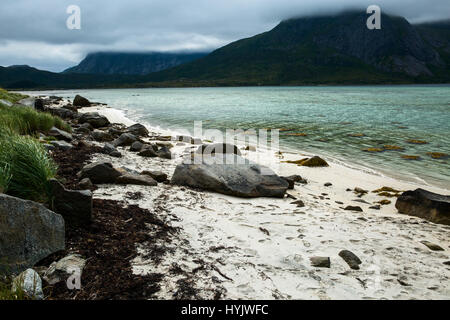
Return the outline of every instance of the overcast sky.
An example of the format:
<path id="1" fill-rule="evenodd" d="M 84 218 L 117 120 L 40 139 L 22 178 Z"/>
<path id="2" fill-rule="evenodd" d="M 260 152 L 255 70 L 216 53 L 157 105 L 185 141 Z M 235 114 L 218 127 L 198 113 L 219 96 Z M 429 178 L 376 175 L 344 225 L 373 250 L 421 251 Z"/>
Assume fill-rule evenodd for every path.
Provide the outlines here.
<path id="1" fill-rule="evenodd" d="M 450 18 L 450 0 L 387 0 L 383 1 L 347 0 L 150 0 L 126 0 L 122 1 L 100 0 L 3 0 L 0 15 L 0 65 L 26 64 L 39 68 L 58 72 L 77 64 L 90 52 L 101 51 L 178 51 L 182 50 L 201 51 L 209 51 L 233 41 L 269 30 L 288 17 L 333 12 L 357 7 L 364 8 L 371 4 L 379 4 L 383 11 L 405 16 L 410 22 L 417 22 L 446 19 Z M 66 12 L 68 5 L 78 5 L 81 10 L 81 30 L 68 30 L 65 22 L 69 16 Z"/>

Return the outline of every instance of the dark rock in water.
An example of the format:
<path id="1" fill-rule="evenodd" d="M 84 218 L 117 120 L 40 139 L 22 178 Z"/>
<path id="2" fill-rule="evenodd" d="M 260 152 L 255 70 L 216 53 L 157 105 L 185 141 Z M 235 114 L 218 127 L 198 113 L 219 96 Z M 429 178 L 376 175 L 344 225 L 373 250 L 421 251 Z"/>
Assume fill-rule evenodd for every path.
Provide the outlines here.
<path id="1" fill-rule="evenodd" d="M 108 126 L 110 124 L 109 120 L 105 117 L 96 112 L 90 112 L 88 113 L 83 113 L 78 120 L 80 124 L 87 123 L 89 123 L 92 127 L 97 128 Z"/>
<path id="2" fill-rule="evenodd" d="M 144 175 L 143 175 L 124 174 L 116 179 L 116 183 L 119 184 L 127 184 L 138 185 L 151 186 L 155 186 L 158 184 L 157 183 L 152 177 Z"/>
<path id="3" fill-rule="evenodd" d="M 134 142 L 133 142 L 130 148 L 130 151 L 135 152 L 140 152 L 144 145 L 140 141 L 136 141 Z"/>
<path id="4" fill-rule="evenodd" d="M 116 147 L 121 146 L 126 146 L 130 145 L 136 141 L 137 141 L 137 137 L 134 135 L 130 133 L 124 133 L 120 135 L 120 137 L 115 140 L 114 140 L 112 144 Z"/>
<path id="5" fill-rule="evenodd" d="M 93 187 L 93 185 L 90 179 L 89 178 L 85 178 L 83 179 L 79 182 L 79 186 L 80 188 L 88 190 L 89 189 Z"/>
<path id="6" fill-rule="evenodd" d="M 181 185 L 213 191 L 229 195 L 241 197 L 276 197 L 283 198 L 288 186 L 288 182 L 275 174 L 272 170 L 266 167 L 259 165 L 237 155 L 231 154 L 217 154 L 213 157 L 203 156 L 199 164 L 188 159 L 181 164 L 177 166 L 171 180 L 171 184 Z"/>
<path id="7" fill-rule="evenodd" d="M 36 100 L 35 98 L 34 104 L 34 108 L 38 111 L 45 111 L 45 105 L 43 99 L 37 98 Z"/>
<path id="8" fill-rule="evenodd" d="M 303 201 L 302 200 L 298 200 L 290 203 L 293 204 L 294 204 L 298 207 L 304 207 L 305 205 Z"/>
<path id="9" fill-rule="evenodd" d="M 119 151 L 110 143 L 105 143 L 104 148 L 103 146 L 102 152 L 105 154 L 112 155 L 110 154 L 114 153 Z"/>
<path id="10" fill-rule="evenodd" d="M 42 205 L 34 202 L 0 194 L 0 274 L 18 273 L 32 266 L 39 261 L 51 254 L 65 248 L 65 235 L 64 220 L 62 216 L 49 210 Z"/>
<path id="11" fill-rule="evenodd" d="M 330 268 L 331 263 L 329 257 L 311 257 L 310 259 L 312 267 L 319 267 Z"/>
<path id="12" fill-rule="evenodd" d="M 67 225 L 75 227 L 87 226 L 91 222 L 92 206 L 92 193 L 88 190 L 79 191 L 75 190 L 66 190 L 63 185 L 55 179 L 51 179 L 50 182 L 53 197 L 52 200 L 52 209 L 57 213 L 62 215 Z"/>
<path id="13" fill-rule="evenodd" d="M 343 210 L 354 211 L 362 212 L 364 211 L 360 208 L 362 207 L 356 206 L 348 206 Z"/>
<path id="14" fill-rule="evenodd" d="M 237 146 L 233 145 L 234 144 L 222 143 L 214 143 L 212 144 L 205 144 L 199 147 L 196 152 L 197 153 L 205 155 L 224 154 L 235 154 L 240 156 L 242 154 L 241 153 Z"/>
<path id="15" fill-rule="evenodd" d="M 339 256 L 349 265 L 351 269 L 358 270 L 359 270 L 359 266 L 362 262 L 354 253 L 348 250 L 343 250 L 339 252 Z"/>
<path id="16" fill-rule="evenodd" d="M 146 127 L 141 124 L 138 123 L 126 128 L 125 132 L 128 133 L 130 133 L 136 136 L 141 137 L 143 136 L 144 137 L 148 136 L 149 132 L 146 128 Z"/>
<path id="17" fill-rule="evenodd" d="M 59 129 L 55 127 L 52 127 L 48 133 L 49 136 L 52 136 L 59 140 L 63 140 L 69 142 L 73 140 L 73 138 L 71 134 L 65 131 Z"/>
<path id="18" fill-rule="evenodd" d="M 407 191 L 401 194 L 397 199 L 395 206 L 400 213 L 420 217 L 435 223 L 450 225 L 450 196 L 442 195 L 434 193 L 421 189 L 417 189 L 413 191 Z"/>
<path id="19" fill-rule="evenodd" d="M 151 177 L 158 182 L 162 182 L 166 181 L 168 177 L 167 174 L 164 173 L 160 171 L 150 171 L 146 170 L 142 172 L 141 171 L 141 175 L 147 175 Z"/>
<path id="20" fill-rule="evenodd" d="M 65 141 L 50 141 L 50 144 L 54 146 L 54 147 L 65 151 L 73 148 L 73 145 Z"/>
<path id="21" fill-rule="evenodd" d="M 166 159 L 172 159 L 172 155 L 171 151 L 167 148 L 166 147 L 162 147 L 161 149 L 156 152 L 156 153 L 158 156 L 158 157 Z"/>
<path id="22" fill-rule="evenodd" d="M 158 156 L 152 146 L 148 145 L 144 145 L 142 149 L 138 154 L 139 156 L 146 157 L 156 157 Z"/>
<path id="23" fill-rule="evenodd" d="M 435 244 L 425 240 L 423 241 L 421 241 L 421 243 L 428 247 L 430 250 L 435 251 L 444 251 L 444 249 L 438 245 Z"/>
<path id="24" fill-rule="evenodd" d="M 111 183 L 115 183 L 116 180 L 121 174 L 117 169 L 113 168 L 112 164 L 107 162 L 96 162 L 87 165 L 83 167 L 81 171 L 78 174 L 80 179 L 89 178 L 94 184 Z"/>
<path id="25" fill-rule="evenodd" d="M 105 141 L 112 141 L 113 139 L 112 135 L 108 132 L 103 131 L 101 130 L 95 129 L 91 134 L 92 138 L 96 141 L 102 142 Z"/>
<path id="26" fill-rule="evenodd" d="M 89 100 L 79 95 L 76 95 L 73 101 L 73 105 L 79 107 L 89 107 L 91 103 L 90 102 Z"/>

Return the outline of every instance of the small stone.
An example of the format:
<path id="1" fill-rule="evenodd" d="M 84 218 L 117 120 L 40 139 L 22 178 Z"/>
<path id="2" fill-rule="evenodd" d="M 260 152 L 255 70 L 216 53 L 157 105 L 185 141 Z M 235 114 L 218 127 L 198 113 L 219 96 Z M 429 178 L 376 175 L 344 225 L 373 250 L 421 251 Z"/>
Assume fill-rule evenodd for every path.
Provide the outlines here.
<path id="1" fill-rule="evenodd" d="M 381 206 L 378 204 L 376 205 L 370 206 L 369 209 L 380 210 Z"/>
<path id="2" fill-rule="evenodd" d="M 42 289 L 42 281 L 38 273 L 32 269 L 29 268 L 23 272 L 13 280 L 11 291 L 14 293 L 20 290 L 24 292 L 29 298 L 34 299 L 43 300 L 44 296 Z"/>
<path id="3" fill-rule="evenodd" d="M 329 257 L 319 257 L 315 256 L 310 258 L 311 264 L 313 267 L 330 268 L 331 263 Z"/>
<path id="4" fill-rule="evenodd" d="M 332 183 L 328 182 L 323 185 L 326 187 L 332 186 Z"/>
<path id="5" fill-rule="evenodd" d="M 343 250 L 339 252 L 339 256 L 349 265 L 351 269 L 358 270 L 359 270 L 359 266 L 362 262 L 355 254 L 348 250 Z"/>
<path id="6" fill-rule="evenodd" d="M 126 184 L 136 185 L 155 186 L 158 184 L 157 183 L 152 177 L 143 175 L 125 174 L 120 176 L 116 179 L 116 183 L 119 184 L 123 184 L 128 185 Z"/>
<path id="7" fill-rule="evenodd" d="M 55 127 L 53 127 L 49 130 L 48 135 L 51 136 L 52 136 L 59 140 L 63 140 L 68 142 L 72 141 L 73 138 L 71 134 Z"/>
<path id="8" fill-rule="evenodd" d="M 360 208 L 362 207 L 356 206 L 348 206 L 343 210 L 351 211 L 355 211 L 362 212 L 364 211 Z"/>
<path id="9" fill-rule="evenodd" d="M 303 201 L 302 200 L 298 200 L 290 203 L 293 204 L 294 204 L 298 207 L 304 207 L 305 205 Z"/>
<path id="10" fill-rule="evenodd" d="M 90 179 L 89 178 L 86 178 L 82 179 L 79 183 L 79 187 L 83 189 L 89 189 L 93 187 L 93 185 Z"/>
<path id="11" fill-rule="evenodd" d="M 150 171 L 146 170 L 142 172 L 141 171 L 141 175 L 147 175 L 151 177 L 157 181 L 158 182 L 162 182 L 166 181 L 168 177 L 167 174 L 164 173 L 160 171 Z"/>
<path id="12" fill-rule="evenodd" d="M 435 251 L 444 251 L 444 249 L 438 245 L 435 244 L 425 240 L 423 241 L 421 241 L 421 243 L 428 247 L 430 250 Z"/>

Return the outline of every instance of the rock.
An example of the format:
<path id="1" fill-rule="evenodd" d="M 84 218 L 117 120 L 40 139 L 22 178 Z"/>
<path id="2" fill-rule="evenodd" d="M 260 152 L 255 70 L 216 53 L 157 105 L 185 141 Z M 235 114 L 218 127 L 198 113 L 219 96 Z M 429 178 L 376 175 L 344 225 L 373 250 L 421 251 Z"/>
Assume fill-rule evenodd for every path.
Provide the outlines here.
<path id="1" fill-rule="evenodd" d="M 27 297 L 31 299 L 42 300 L 44 296 L 42 288 L 42 281 L 38 273 L 32 269 L 29 268 L 24 271 L 15 278 L 13 279 L 11 291 L 14 293 L 20 291 L 24 293 Z"/>
<path id="2" fill-rule="evenodd" d="M 294 204 L 298 207 L 304 207 L 305 205 L 303 201 L 302 200 L 298 200 L 290 203 L 293 204 Z"/>
<path id="3" fill-rule="evenodd" d="M 295 185 L 295 184 L 294 180 L 287 177 L 280 177 L 283 179 L 288 182 L 288 189 L 290 190 L 294 189 Z"/>
<path id="4" fill-rule="evenodd" d="M 370 191 L 366 190 L 365 190 L 359 187 L 355 187 L 354 190 L 353 190 L 355 194 L 359 194 L 363 195 L 368 193 Z"/>
<path id="5" fill-rule="evenodd" d="M 102 148 L 102 153 L 110 155 L 108 154 L 110 154 L 118 150 L 110 143 L 105 143 L 103 149 Z"/>
<path id="6" fill-rule="evenodd" d="M 128 133 L 130 133 L 136 136 L 140 137 L 144 136 L 144 137 L 148 136 L 149 132 L 144 125 L 138 123 L 126 128 L 125 132 Z"/>
<path id="7" fill-rule="evenodd" d="M 89 107 L 91 103 L 90 102 L 89 100 L 79 95 L 76 95 L 73 101 L 73 105 L 79 107 Z"/>
<path id="8" fill-rule="evenodd" d="M 316 256 L 310 258 L 311 264 L 314 267 L 330 268 L 331 263 L 329 257 L 316 257 Z"/>
<path id="9" fill-rule="evenodd" d="M 37 262 L 55 252 L 65 248 L 65 237 L 64 220 L 62 216 L 49 210 L 42 205 L 34 202 L 0 194 L 0 273 L 18 273 L 32 266 Z"/>
<path id="10" fill-rule="evenodd" d="M 111 163 L 105 162 L 96 162 L 87 165 L 83 167 L 81 171 L 78 174 L 80 179 L 89 178 L 94 184 L 111 183 L 115 183 L 116 179 L 122 174 L 113 167 Z"/>
<path id="11" fill-rule="evenodd" d="M 161 148 L 161 149 L 156 152 L 156 153 L 158 156 L 158 157 L 166 159 L 172 159 L 172 154 L 168 148 L 164 147 Z"/>
<path id="12" fill-rule="evenodd" d="M 194 138 L 190 136 L 177 136 L 175 140 L 178 141 L 193 144 L 195 145 L 202 144 L 202 140 L 198 138 Z"/>
<path id="13" fill-rule="evenodd" d="M 435 244 L 425 240 L 423 241 L 421 241 L 421 243 L 428 247 L 430 250 L 435 251 L 444 251 L 444 249 L 438 245 Z"/>
<path id="14" fill-rule="evenodd" d="M 169 142 L 164 141 L 162 142 L 157 142 L 155 143 L 157 147 L 165 147 L 169 149 L 173 148 L 173 144 Z"/>
<path id="15" fill-rule="evenodd" d="M 133 142 L 130 148 L 130 151 L 135 152 L 140 152 L 144 145 L 140 141 L 136 141 L 134 142 Z"/>
<path id="16" fill-rule="evenodd" d="M 51 179 L 50 184 L 52 192 L 52 209 L 57 213 L 62 215 L 67 225 L 75 227 L 79 227 L 89 225 L 91 221 L 92 209 L 92 192 L 88 190 L 79 191 L 77 190 L 66 190 L 63 185 L 55 179 Z"/>
<path id="17" fill-rule="evenodd" d="M 362 262 L 354 253 L 348 250 L 343 250 L 339 252 L 339 256 L 349 265 L 351 269 L 358 270 L 359 270 L 359 266 Z"/>
<path id="18" fill-rule="evenodd" d="M 67 104 L 63 106 L 62 107 L 62 108 L 72 111 L 72 112 L 77 113 L 78 111 L 77 112 L 77 107 L 69 103 L 70 104 Z"/>
<path id="19" fill-rule="evenodd" d="M 158 182 L 162 182 L 166 181 L 168 177 L 167 174 L 164 173 L 160 171 L 150 171 L 146 170 L 142 172 L 141 171 L 141 175 L 147 175 L 151 177 Z"/>
<path id="20" fill-rule="evenodd" d="M 141 175 L 125 174 L 120 176 L 116 179 L 116 183 L 119 184 L 128 184 L 137 185 L 152 186 L 156 186 L 157 182 L 151 177 L 146 175 Z"/>
<path id="21" fill-rule="evenodd" d="M 102 142 L 105 141 L 112 141 L 113 139 L 112 135 L 108 132 L 103 131 L 101 130 L 95 129 L 91 134 L 92 138 L 96 141 Z"/>
<path id="22" fill-rule="evenodd" d="M 57 116 L 63 119 L 73 119 L 76 117 L 76 113 L 73 112 L 73 111 L 63 108 L 49 108 L 46 110 L 52 114 L 52 115 Z"/>
<path id="23" fill-rule="evenodd" d="M 55 149 L 55 146 L 51 144 L 44 143 L 43 146 L 47 151 L 50 151 Z"/>
<path id="24" fill-rule="evenodd" d="M 144 145 L 142 149 L 138 154 L 139 156 L 146 157 L 155 157 L 159 156 L 157 154 L 154 150 L 152 146 L 148 145 Z"/>
<path id="25" fill-rule="evenodd" d="M 360 208 L 362 207 L 356 206 L 348 206 L 343 210 L 354 211 L 362 212 L 364 211 Z"/>
<path id="26" fill-rule="evenodd" d="M 395 206 L 400 213 L 420 217 L 435 223 L 450 225 L 450 196 L 442 195 L 430 192 L 423 189 L 417 189 L 413 191 L 407 191 L 401 194 L 397 199 Z"/>
<path id="27" fill-rule="evenodd" d="M 65 141 L 50 141 L 50 144 L 54 146 L 54 147 L 65 151 L 73 148 L 73 145 Z"/>
<path id="28" fill-rule="evenodd" d="M 38 98 L 36 99 L 35 99 L 34 103 L 34 107 L 37 111 L 41 111 L 41 112 L 45 110 L 45 105 L 43 99 Z"/>
<path id="29" fill-rule="evenodd" d="M 108 126 L 110 124 L 109 120 L 105 117 L 96 112 L 89 112 L 87 113 L 83 113 L 78 120 L 80 124 L 87 123 L 89 123 L 92 127 L 97 128 Z"/>
<path id="30" fill-rule="evenodd" d="M 302 166 L 313 167 L 325 167 L 329 166 L 327 162 L 323 159 L 317 156 L 315 156 L 311 158 L 306 160 L 301 163 Z"/>
<path id="31" fill-rule="evenodd" d="M 69 142 L 73 140 L 73 138 L 71 134 L 65 131 L 59 129 L 55 127 L 53 127 L 49 130 L 48 135 L 51 136 L 52 136 L 59 140 L 63 140 Z"/>
<path id="32" fill-rule="evenodd" d="M 380 210 L 381 208 L 382 207 L 378 204 L 376 205 L 370 206 L 369 209 Z"/>
<path id="33" fill-rule="evenodd" d="M 326 187 L 332 186 L 332 183 L 328 182 L 323 185 Z"/>
<path id="34" fill-rule="evenodd" d="M 113 157 L 119 158 L 123 156 L 122 155 L 119 151 L 116 150 L 116 151 L 111 152 L 109 155 Z"/>
<path id="35" fill-rule="evenodd" d="M 299 175 L 290 175 L 292 176 L 283 177 L 286 179 L 294 181 L 294 183 L 307 184 L 307 180 L 303 178 Z"/>
<path id="36" fill-rule="evenodd" d="M 115 147 L 122 146 L 126 146 L 130 145 L 136 141 L 137 141 L 137 137 L 134 135 L 130 133 L 124 133 L 120 135 L 119 138 L 115 139 L 112 143 Z"/>
<path id="37" fill-rule="evenodd" d="M 62 281 L 66 281 L 71 275 L 76 274 L 81 276 L 85 265 L 86 265 L 86 261 L 81 255 L 77 254 L 71 254 L 55 262 L 53 262 L 46 271 L 43 276 L 43 278 L 48 284 L 53 285 Z"/>
<path id="38" fill-rule="evenodd" d="M 90 179 L 89 178 L 85 178 L 83 179 L 79 182 L 79 186 L 80 188 L 88 190 L 89 189 L 93 187 L 93 185 Z"/>
<path id="39" fill-rule="evenodd" d="M 446 265 L 450 266 L 450 260 L 448 261 L 443 262 L 444 265 Z"/>
<path id="40" fill-rule="evenodd" d="M 276 197 L 283 198 L 289 184 L 285 180 L 278 176 L 270 169 L 252 162 L 235 154 L 217 154 L 214 156 L 203 156 L 200 163 L 192 163 L 190 159 L 185 161 L 177 166 L 171 180 L 171 184 L 188 186 L 203 189 L 234 196 L 243 197 Z"/>
<path id="41" fill-rule="evenodd" d="M 242 154 L 241 153 L 237 146 L 233 145 L 234 144 L 222 143 L 214 143 L 212 144 L 206 144 L 202 145 L 197 149 L 196 153 L 205 155 L 224 154 L 235 154 L 240 156 Z"/>

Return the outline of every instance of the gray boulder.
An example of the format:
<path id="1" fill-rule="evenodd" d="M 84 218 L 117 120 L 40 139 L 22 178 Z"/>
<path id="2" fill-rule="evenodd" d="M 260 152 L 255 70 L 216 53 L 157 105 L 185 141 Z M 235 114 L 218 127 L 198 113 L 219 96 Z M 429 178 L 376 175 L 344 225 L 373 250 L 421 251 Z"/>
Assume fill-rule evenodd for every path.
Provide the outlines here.
<path id="1" fill-rule="evenodd" d="M 97 128 L 108 126 L 110 124 L 109 120 L 105 117 L 96 112 L 90 112 L 88 113 L 83 113 L 78 120 L 80 124 L 87 123 L 89 123 L 92 127 Z"/>
<path id="2" fill-rule="evenodd" d="M 141 171 L 141 175 L 147 175 L 151 177 L 158 182 L 162 182 L 166 181 L 168 177 L 167 174 L 164 173 L 160 171 L 152 171 L 146 170 L 142 172 Z"/>
<path id="3" fill-rule="evenodd" d="M 400 213 L 423 218 L 435 223 L 450 225 L 450 196 L 433 193 L 420 188 L 413 191 L 407 191 L 401 194 L 397 199 L 395 206 Z"/>
<path id="4" fill-rule="evenodd" d="M 48 133 L 49 136 L 52 136 L 59 140 L 63 140 L 69 142 L 73 140 L 73 138 L 71 134 L 65 131 L 59 129 L 55 127 L 52 127 Z"/>
<path id="5" fill-rule="evenodd" d="M 65 237 L 64 220 L 62 216 L 49 210 L 42 205 L 34 202 L 0 194 L 0 273 L 5 273 L 20 272 L 32 266 L 37 262 L 55 252 L 65 248 Z"/>
<path id="6" fill-rule="evenodd" d="M 172 159 L 172 154 L 170 150 L 166 147 L 162 147 L 161 149 L 156 152 L 156 153 L 158 156 L 158 157 L 166 159 Z"/>
<path id="7" fill-rule="evenodd" d="M 139 152 L 143 148 L 144 144 L 139 141 L 134 141 L 136 142 L 133 142 L 130 148 L 130 151 L 135 152 Z"/>
<path id="8" fill-rule="evenodd" d="M 89 178 L 85 178 L 81 180 L 78 185 L 79 185 L 80 188 L 88 190 L 89 189 L 93 187 L 93 185 L 90 179 Z"/>
<path id="9" fill-rule="evenodd" d="M 283 197 L 288 187 L 288 182 L 278 176 L 269 168 L 259 165 L 237 155 L 231 154 L 217 154 L 213 157 L 203 156 L 200 163 L 187 159 L 181 164 L 177 166 L 171 180 L 171 184 L 181 185 L 213 191 L 229 195 L 248 198 L 255 197 Z"/>
<path id="10" fill-rule="evenodd" d="M 112 164 L 107 162 L 96 162 L 86 165 L 82 169 L 78 174 L 80 179 L 89 178 L 93 184 L 111 183 L 115 183 L 116 180 L 121 174 L 117 169 L 113 168 Z"/>
<path id="11" fill-rule="evenodd" d="M 79 107 L 89 107 L 91 103 L 90 102 L 89 100 L 79 95 L 76 95 L 73 101 L 73 105 Z"/>
<path id="12" fill-rule="evenodd" d="M 146 157 L 156 157 L 158 156 L 154 149 L 151 145 L 144 145 L 142 149 L 138 154 L 139 156 Z"/>
<path id="13" fill-rule="evenodd" d="M 113 139 L 112 135 L 108 132 L 102 131 L 103 130 L 94 129 L 96 130 L 92 131 L 91 135 L 94 140 L 99 142 L 108 141 L 112 141 Z"/>
<path id="14" fill-rule="evenodd" d="M 151 186 L 155 186 L 158 184 L 157 183 L 152 177 L 144 175 L 124 174 L 117 178 L 116 181 L 117 184 L 125 184 L 138 185 Z"/>
<path id="15" fill-rule="evenodd" d="M 52 191 L 53 198 L 52 199 L 52 209 L 57 213 L 62 215 L 67 225 L 78 227 L 90 224 L 92 212 L 92 192 L 88 190 L 79 191 L 77 190 L 66 190 L 63 185 L 55 179 L 51 179 L 50 184 Z"/>
<path id="16" fill-rule="evenodd" d="M 49 108 L 46 110 L 52 114 L 52 115 L 57 116 L 63 119 L 74 119 L 76 115 L 76 113 L 68 109 L 62 108 Z"/>
<path id="17" fill-rule="evenodd" d="M 235 154 L 240 156 L 242 154 L 241 153 L 237 146 L 233 145 L 234 144 L 222 143 L 215 143 L 211 144 L 206 144 L 199 146 L 199 147 L 196 152 L 202 154 L 206 155 L 223 154 Z"/>
<path id="18" fill-rule="evenodd" d="M 42 300 L 44 296 L 42 288 L 42 281 L 38 273 L 30 268 L 21 273 L 17 277 L 13 279 L 11 291 L 14 293 L 20 291 L 24 293 L 27 297 L 31 299 Z"/>
<path id="19" fill-rule="evenodd" d="M 126 128 L 125 132 L 130 133 L 136 136 L 140 137 L 144 136 L 144 137 L 148 136 L 149 132 L 144 125 L 138 123 Z"/>
<path id="20" fill-rule="evenodd" d="M 59 141 L 50 141 L 50 144 L 54 146 L 54 147 L 58 149 L 65 150 L 63 151 L 69 150 L 73 148 L 73 145 L 65 141 L 61 141 L 63 140 Z"/>
<path id="21" fill-rule="evenodd" d="M 128 146 L 138 140 L 136 136 L 130 133 L 124 133 L 120 135 L 119 138 L 115 139 L 112 143 L 115 147 L 122 146 Z"/>
<path id="22" fill-rule="evenodd" d="M 343 250 L 339 252 L 339 256 L 349 265 L 351 269 L 358 270 L 360 269 L 359 265 L 363 262 L 352 252 L 348 250 Z"/>

